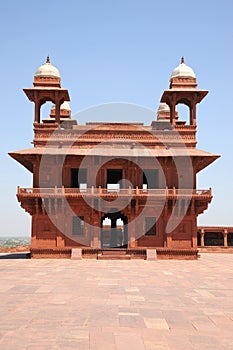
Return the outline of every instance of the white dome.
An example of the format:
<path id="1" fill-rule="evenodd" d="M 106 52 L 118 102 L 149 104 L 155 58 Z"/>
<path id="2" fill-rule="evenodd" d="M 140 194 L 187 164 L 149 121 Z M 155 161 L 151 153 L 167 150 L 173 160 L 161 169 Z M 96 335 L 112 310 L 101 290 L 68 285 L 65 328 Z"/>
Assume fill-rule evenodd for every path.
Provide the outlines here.
<path id="1" fill-rule="evenodd" d="M 195 74 L 192 68 L 191 68 L 184 63 L 184 60 L 182 56 L 181 62 L 178 67 L 175 68 L 172 73 L 171 78 L 180 77 L 189 77 L 196 78 Z"/>
<path id="2" fill-rule="evenodd" d="M 49 56 L 48 56 L 45 64 L 41 65 L 37 70 L 35 74 L 35 76 L 40 77 L 40 76 L 45 77 L 53 77 L 60 78 L 60 74 L 57 68 L 53 66 L 50 62 Z"/>
<path id="3" fill-rule="evenodd" d="M 159 107 L 157 111 L 157 113 L 162 112 L 170 112 L 170 107 L 165 103 L 160 103 Z"/>
<path id="4" fill-rule="evenodd" d="M 69 103 L 66 101 L 62 103 L 60 107 L 60 110 L 64 110 L 71 111 L 71 109 Z M 51 111 L 55 109 L 55 104 L 53 104 L 51 108 Z"/>

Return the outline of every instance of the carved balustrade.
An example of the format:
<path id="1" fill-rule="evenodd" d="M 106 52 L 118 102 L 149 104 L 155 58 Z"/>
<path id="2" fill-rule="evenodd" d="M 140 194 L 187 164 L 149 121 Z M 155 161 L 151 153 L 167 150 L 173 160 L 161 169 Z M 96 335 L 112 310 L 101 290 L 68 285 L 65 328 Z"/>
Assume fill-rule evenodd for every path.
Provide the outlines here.
<path id="1" fill-rule="evenodd" d="M 212 192 L 211 188 L 206 190 L 207 189 L 179 189 L 175 188 L 153 189 L 142 189 L 138 187 L 134 188 L 109 189 L 100 187 L 96 188 L 95 187 L 87 188 L 67 188 L 63 187 L 45 188 L 22 188 L 18 187 L 17 196 L 22 198 L 25 197 L 63 197 L 61 196 L 70 197 L 81 197 L 85 196 L 102 197 L 108 197 L 112 196 L 119 197 L 125 197 L 129 196 L 134 197 L 160 197 L 169 199 L 180 198 L 204 199 L 208 199 L 212 198 Z"/>

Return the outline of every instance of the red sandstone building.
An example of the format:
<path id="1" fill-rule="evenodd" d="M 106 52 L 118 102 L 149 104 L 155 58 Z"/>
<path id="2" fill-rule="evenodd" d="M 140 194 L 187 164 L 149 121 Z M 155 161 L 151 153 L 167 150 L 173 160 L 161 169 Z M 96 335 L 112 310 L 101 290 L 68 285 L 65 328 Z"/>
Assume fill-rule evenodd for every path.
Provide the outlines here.
<path id="1" fill-rule="evenodd" d="M 193 258 L 197 258 L 197 246 L 203 238 L 201 228 L 198 234 L 197 217 L 206 210 L 212 198 L 211 189 L 196 189 L 196 179 L 199 172 L 219 157 L 196 148 L 196 106 L 207 95 L 208 91 L 199 89 L 194 71 L 182 61 L 172 72 L 169 89 L 164 91 L 156 117 L 149 126 L 138 123 L 94 123 L 88 122 L 84 125 L 79 125 L 77 121 L 71 118 L 71 111 L 68 103 L 70 99 L 68 90 L 61 87 L 60 74 L 47 57 L 46 63 L 39 67 L 34 77 L 34 87 L 24 89 L 26 96 L 35 104 L 34 121 L 34 133 L 33 148 L 10 153 L 11 156 L 29 170 L 33 176 L 33 188 L 18 188 L 17 197 L 21 205 L 32 217 L 32 231 L 31 250 L 32 256 L 70 256 L 73 248 L 81 247 L 83 255 L 100 256 L 113 251 L 122 252 L 135 257 L 144 256 L 146 249 L 155 248 L 159 256 L 179 256 Z M 176 110 L 178 104 L 187 105 L 189 112 L 189 120 L 185 121 L 181 119 Z M 41 106 L 49 101 L 53 103 L 49 118 L 41 119 Z"/>

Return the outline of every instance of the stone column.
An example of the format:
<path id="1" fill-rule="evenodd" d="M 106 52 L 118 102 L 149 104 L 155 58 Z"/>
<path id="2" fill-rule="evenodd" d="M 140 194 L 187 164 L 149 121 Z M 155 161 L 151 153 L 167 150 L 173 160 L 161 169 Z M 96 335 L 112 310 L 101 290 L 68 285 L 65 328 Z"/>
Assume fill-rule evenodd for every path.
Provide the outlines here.
<path id="1" fill-rule="evenodd" d="M 55 120 L 59 125 L 60 123 L 60 104 L 57 102 L 55 106 Z"/>
<path id="2" fill-rule="evenodd" d="M 57 230 L 56 235 L 57 235 L 56 240 L 56 246 L 60 248 L 64 247 L 65 246 L 64 242 L 65 244 L 62 233 L 61 234 L 60 230 Z"/>
<path id="3" fill-rule="evenodd" d="M 227 240 L 228 230 L 226 229 L 225 228 L 223 232 L 224 240 L 224 247 L 227 247 L 228 245 Z"/>
<path id="4" fill-rule="evenodd" d="M 93 248 L 101 248 L 100 231 L 101 230 L 100 226 L 98 222 L 98 219 L 101 220 L 100 218 L 94 218 L 93 222 L 92 223 L 93 227 L 92 225 L 92 230 L 93 244 Z"/>
<path id="5" fill-rule="evenodd" d="M 35 103 L 35 119 L 34 119 L 36 123 L 40 123 L 40 104 L 38 100 L 36 100 Z"/>
<path id="6" fill-rule="evenodd" d="M 204 238 L 205 230 L 203 229 L 202 228 L 200 233 L 201 235 L 201 246 L 202 248 L 205 244 L 204 243 Z"/>
<path id="7" fill-rule="evenodd" d="M 133 248 L 135 247 L 137 242 L 135 240 L 135 233 L 137 229 L 142 229 L 137 227 L 137 220 L 132 221 L 131 223 L 127 225 L 128 231 L 128 246 L 129 248 Z M 128 215 L 128 221 L 130 221 L 130 217 Z"/>
<path id="8" fill-rule="evenodd" d="M 117 235 L 116 224 L 116 220 L 117 219 L 113 218 L 111 220 L 111 236 L 110 243 L 111 247 L 116 247 L 117 245 Z"/>
<path id="9" fill-rule="evenodd" d="M 33 216 L 32 214 L 31 229 L 31 247 L 34 248 L 37 246 L 36 231 L 37 231 L 36 228 L 36 220 L 38 216 L 34 214 Z"/>
<path id="10" fill-rule="evenodd" d="M 171 101 L 170 106 L 169 104 L 170 110 L 170 123 L 173 125 L 175 125 L 175 108 L 176 104 L 175 106 L 175 101 Z"/>
<path id="11" fill-rule="evenodd" d="M 190 125 L 192 125 L 196 126 L 196 103 L 194 100 L 189 108 L 190 110 Z"/>
<path id="12" fill-rule="evenodd" d="M 33 187 L 37 188 L 41 187 L 39 185 L 39 163 L 40 165 L 39 155 L 36 155 L 35 158 L 35 160 L 33 164 Z M 45 175 L 43 170 L 42 175 L 42 179 L 44 179 Z"/>
<path id="13" fill-rule="evenodd" d="M 172 235 L 170 232 L 169 234 L 165 234 L 167 235 L 166 240 L 166 246 L 167 248 L 171 248 L 172 246 Z"/>
<path id="14" fill-rule="evenodd" d="M 65 235 L 66 229 L 65 231 L 66 220 L 63 219 L 64 212 L 62 207 L 62 212 L 60 212 L 58 214 L 58 206 L 56 202 L 59 199 L 55 198 L 55 213 L 53 217 L 57 228 L 56 231 L 56 243 L 57 247 L 61 248 L 65 246 L 64 233 Z M 63 215 L 61 215 L 62 213 Z"/>
<path id="15" fill-rule="evenodd" d="M 197 248 L 197 229 L 196 218 L 193 218 L 192 223 L 192 248 L 196 248 L 195 249 Z"/>

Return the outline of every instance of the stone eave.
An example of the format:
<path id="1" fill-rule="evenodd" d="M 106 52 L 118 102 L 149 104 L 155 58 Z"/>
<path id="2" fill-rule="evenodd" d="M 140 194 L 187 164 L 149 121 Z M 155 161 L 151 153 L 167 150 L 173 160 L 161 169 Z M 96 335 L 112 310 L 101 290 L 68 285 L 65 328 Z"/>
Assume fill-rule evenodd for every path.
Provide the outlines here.
<path id="1" fill-rule="evenodd" d="M 213 154 L 194 148 L 169 148 L 171 149 L 163 148 L 145 148 L 141 147 L 129 148 L 113 148 L 112 145 L 106 146 L 104 147 L 89 148 L 65 147 L 61 148 L 55 147 L 36 147 L 17 151 L 8 153 L 10 156 L 24 166 L 31 172 L 33 172 L 33 163 L 36 156 L 53 156 L 57 155 L 66 156 L 79 156 L 83 157 L 90 156 L 98 156 L 112 158 L 110 157 L 119 158 L 124 158 L 128 159 L 133 158 L 142 158 L 149 157 L 160 158 L 191 157 L 195 163 L 195 168 L 197 172 L 203 169 L 220 157 L 221 156 Z"/>
<path id="2" fill-rule="evenodd" d="M 62 94 L 65 101 L 70 101 L 70 98 L 68 90 L 66 89 L 61 88 L 57 87 L 33 87 L 31 88 L 24 88 L 23 90 L 27 96 L 30 101 L 34 101 L 35 99 L 35 93 L 40 92 L 38 91 L 43 91 L 45 95 L 47 94 L 51 95 L 50 97 L 57 92 L 61 95 Z"/>
<path id="3" fill-rule="evenodd" d="M 201 102 L 204 97 L 208 94 L 208 91 L 206 90 L 202 90 L 194 88 L 193 89 L 189 88 L 185 89 L 174 88 L 167 90 L 164 91 L 162 96 L 160 102 L 163 102 L 168 103 L 168 101 L 176 92 L 180 99 L 184 95 L 186 98 L 187 94 L 189 94 L 192 96 L 193 96 L 195 92 L 196 98 L 196 102 L 199 103 Z"/>

